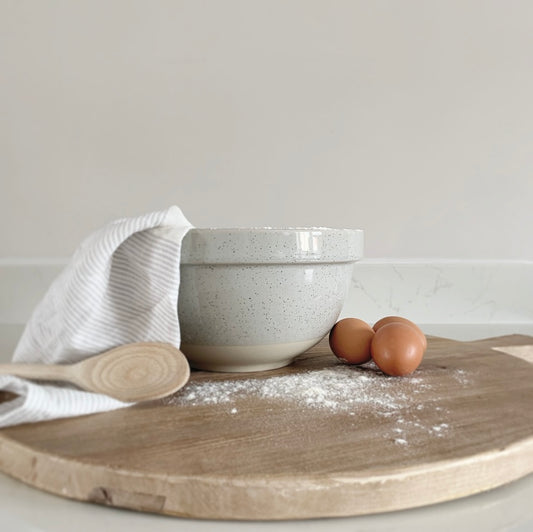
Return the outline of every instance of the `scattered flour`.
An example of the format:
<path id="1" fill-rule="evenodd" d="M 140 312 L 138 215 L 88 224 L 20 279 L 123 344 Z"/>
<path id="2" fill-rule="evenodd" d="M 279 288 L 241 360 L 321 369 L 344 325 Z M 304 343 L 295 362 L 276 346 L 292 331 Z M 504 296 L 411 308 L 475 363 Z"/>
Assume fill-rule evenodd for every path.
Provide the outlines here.
<path id="1" fill-rule="evenodd" d="M 446 417 L 447 411 L 433 402 L 429 404 L 421 402 L 419 396 L 422 390 L 434 389 L 432 385 L 421 376 L 414 375 L 409 377 L 397 378 L 386 377 L 371 367 L 354 367 L 340 364 L 336 366 L 283 375 L 276 375 L 259 378 L 238 378 L 227 380 L 204 380 L 190 383 L 178 393 L 164 400 L 165 404 L 178 406 L 227 405 L 231 414 L 238 414 L 238 402 L 247 398 L 254 397 L 272 401 L 281 401 L 302 409 L 312 409 L 333 413 L 343 413 L 354 417 L 366 415 L 371 415 L 390 419 L 395 425 L 391 430 L 391 441 L 400 446 L 407 446 L 413 435 L 421 435 L 441 437 L 451 429 L 448 423 L 442 422 L 429 427 L 422 425 L 417 413 L 429 408 L 438 413 L 439 422 Z M 467 376 L 463 370 L 449 373 L 450 377 L 463 386 L 469 383 Z M 408 420 L 404 419 L 403 413 L 409 412 Z"/>
<path id="2" fill-rule="evenodd" d="M 296 404 L 301 407 L 332 411 L 354 412 L 367 405 L 378 411 L 385 413 L 394 411 L 416 401 L 415 397 L 421 390 L 421 379 L 415 377 L 399 379 L 388 378 L 370 371 L 359 371 L 347 366 L 340 365 L 333 367 L 279 376 L 246 379 L 202 381 L 189 383 L 184 390 L 167 400 L 168 404 L 191 406 L 217 404 L 232 404 L 240 399 L 252 396 L 272 400 L 280 400 Z"/>

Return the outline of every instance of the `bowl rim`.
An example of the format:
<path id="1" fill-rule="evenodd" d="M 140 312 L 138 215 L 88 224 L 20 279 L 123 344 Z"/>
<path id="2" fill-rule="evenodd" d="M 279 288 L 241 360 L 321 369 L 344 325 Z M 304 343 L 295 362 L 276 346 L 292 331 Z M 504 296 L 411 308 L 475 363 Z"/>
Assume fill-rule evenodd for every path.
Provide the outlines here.
<path id="1" fill-rule="evenodd" d="M 340 228 L 316 226 L 297 226 L 293 227 L 287 226 L 253 226 L 249 227 L 231 226 L 226 227 L 193 227 L 188 230 L 191 232 L 206 232 L 210 233 L 221 232 L 237 232 L 241 233 L 252 232 L 321 232 L 333 232 L 364 233 L 363 229 Z"/>
<path id="2" fill-rule="evenodd" d="M 190 229 L 184 240 L 181 257 L 181 264 L 270 264 L 355 262 L 363 257 L 364 231 L 360 229 L 340 229 L 324 227 L 274 227 L 196 228 Z"/>

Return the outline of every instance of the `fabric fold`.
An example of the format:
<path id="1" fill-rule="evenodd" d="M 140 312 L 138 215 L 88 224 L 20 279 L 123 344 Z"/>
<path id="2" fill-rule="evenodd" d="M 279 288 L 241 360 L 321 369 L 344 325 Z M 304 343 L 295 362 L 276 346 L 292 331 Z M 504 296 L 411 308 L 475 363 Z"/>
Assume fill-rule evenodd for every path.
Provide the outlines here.
<path id="1" fill-rule="evenodd" d="M 51 285 L 42 300 L 36 307 L 27 324 L 13 356 L 13 362 L 55 364 L 74 363 L 122 344 L 154 341 L 180 345 L 180 333 L 177 313 L 180 276 L 180 256 L 183 237 L 192 226 L 177 206 L 133 218 L 115 220 L 87 237 L 80 245 L 65 268 Z M 0 427 L 16 424 L 105 411 L 131 405 L 104 396 L 67 387 L 31 383 L 15 377 L 1 376 L 0 389 L 16 393 L 19 397 L 0 405 Z"/>

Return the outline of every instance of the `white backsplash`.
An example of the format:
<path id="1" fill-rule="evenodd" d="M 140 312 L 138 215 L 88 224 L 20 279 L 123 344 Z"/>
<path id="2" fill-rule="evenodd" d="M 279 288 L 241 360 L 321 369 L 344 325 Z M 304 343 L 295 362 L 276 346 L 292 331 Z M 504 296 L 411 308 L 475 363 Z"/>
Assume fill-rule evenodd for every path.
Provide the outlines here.
<path id="1" fill-rule="evenodd" d="M 433 324 L 446 323 L 467 324 L 488 323 L 533 323 L 533 262 L 497 261 L 388 261 L 364 260 L 355 265 L 351 288 L 342 315 L 358 317 L 372 323 L 384 316 L 392 314 L 403 315 L 420 324 L 429 323 Z"/>

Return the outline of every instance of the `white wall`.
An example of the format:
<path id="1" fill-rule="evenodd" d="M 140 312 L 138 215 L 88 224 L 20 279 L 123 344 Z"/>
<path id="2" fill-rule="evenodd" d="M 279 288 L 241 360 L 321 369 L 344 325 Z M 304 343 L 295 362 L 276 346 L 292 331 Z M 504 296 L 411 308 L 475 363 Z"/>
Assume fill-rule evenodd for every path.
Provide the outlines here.
<path id="1" fill-rule="evenodd" d="M 421 1 L 161 0 L 0 0 L 0 257 L 68 256 L 86 234 L 111 219 L 178 204 L 195 226 L 322 225 L 365 228 L 367 257 L 424 257 L 533 259 L 533 1 Z"/>

